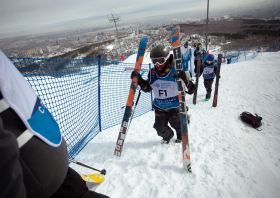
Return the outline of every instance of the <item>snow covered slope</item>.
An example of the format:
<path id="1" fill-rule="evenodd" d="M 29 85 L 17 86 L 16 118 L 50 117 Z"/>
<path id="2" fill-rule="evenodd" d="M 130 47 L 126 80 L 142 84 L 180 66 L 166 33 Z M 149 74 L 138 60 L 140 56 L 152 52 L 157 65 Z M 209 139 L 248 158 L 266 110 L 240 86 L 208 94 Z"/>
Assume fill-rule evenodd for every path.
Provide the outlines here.
<path id="1" fill-rule="evenodd" d="M 95 190 L 114 198 L 184 198 L 188 197 L 207 198 L 243 197 L 256 198 L 260 197 L 271 198 L 279 197 L 280 193 L 280 71 L 280 52 L 274 53 L 264 53 L 253 60 L 222 66 L 217 108 L 212 108 L 212 102 L 215 83 L 213 83 L 212 97 L 209 102 L 204 101 L 206 92 L 203 83 L 202 76 L 199 83 L 197 105 L 192 105 L 192 96 L 187 96 L 187 102 L 191 116 L 191 123 L 189 127 L 190 148 L 193 174 L 183 169 L 182 164 L 182 152 L 181 144 L 174 144 L 175 136 L 169 145 L 160 145 L 161 139 L 153 128 L 154 120 L 154 112 L 150 112 L 134 119 L 130 126 L 124 147 L 124 155 L 120 158 L 113 155 L 114 150 L 120 126 L 115 126 L 100 133 L 82 150 L 75 160 L 92 166 L 100 170 L 104 168 L 107 170 L 106 180 Z M 263 117 L 261 131 L 257 131 L 250 126 L 242 122 L 238 115 L 244 111 L 249 111 Z M 80 173 L 88 174 L 93 172 L 86 168 L 71 164 L 70 166 Z"/>

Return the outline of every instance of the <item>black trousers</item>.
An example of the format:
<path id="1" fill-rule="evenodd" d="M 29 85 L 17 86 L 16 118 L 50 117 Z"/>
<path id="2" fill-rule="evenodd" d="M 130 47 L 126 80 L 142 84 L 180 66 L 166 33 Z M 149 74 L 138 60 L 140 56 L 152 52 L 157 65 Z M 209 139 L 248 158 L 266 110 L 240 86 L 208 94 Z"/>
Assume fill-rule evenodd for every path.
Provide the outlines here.
<path id="1" fill-rule="evenodd" d="M 204 85 L 206 89 L 206 92 L 210 94 L 211 95 L 213 80 L 214 82 L 214 78 L 209 78 L 211 79 L 204 79 Z"/>
<path id="2" fill-rule="evenodd" d="M 68 172 L 64 181 L 60 188 L 49 198 L 94 198 L 109 198 L 109 197 L 102 194 L 97 193 L 93 191 L 89 191 L 88 186 L 87 188 L 86 183 L 76 171 L 69 167 L 68 170 Z"/>
<path id="3" fill-rule="evenodd" d="M 177 139 L 182 139 L 181 134 L 181 129 L 180 118 L 179 116 L 175 117 L 171 117 L 167 116 L 163 117 L 155 116 L 155 122 L 153 127 L 156 129 L 158 135 L 162 137 L 164 140 L 168 140 L 172 138 L 174 136 L 174 132 L 173 131 L 168 125 L 168 122 L 171 126 L 171 127 L 175 129 L 177 135 Z"/>
<path id="4" fill-rule="evenodd" d="M 198 60 L 194 60 L 194 64 L 195 66 L 194 71 L 196 75 L 197 72 L 197 68 Z M 200 72 L 199 76 L 203 73 L 203 69 L 202 62 L 201 60 L 200 68 Z"/>

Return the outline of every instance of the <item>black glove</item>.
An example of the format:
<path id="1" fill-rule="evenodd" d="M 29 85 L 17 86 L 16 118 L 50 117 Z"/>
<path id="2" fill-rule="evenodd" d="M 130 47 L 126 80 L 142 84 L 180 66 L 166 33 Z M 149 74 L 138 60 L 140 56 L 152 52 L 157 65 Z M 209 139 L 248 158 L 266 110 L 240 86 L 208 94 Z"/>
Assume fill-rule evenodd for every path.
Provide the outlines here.
<path id="1" fill-rule="evenodd" d="M 185 72 L 186 71 L 180 70 L 181 71 L 177 72 L 178 78 L 181 78 L 184 82 L 188 80 L 186 75 Z"/>
<path id="2" fill-rule="evenodd" d="M 144 80 L 143 79 L 141 75 L 137 72 L 134 70 L 133 70 L 131 74 L 131 78 L 132 80 L 134 76 L 138 79 L 138 83 L 139 85 L 140 81 Z"/>
<path id="3" fill-rule="evenodd" d="M 194 93 L 195 91 L 196 85 L 191 81 L 189 81 L 189 83 L 187 87 L 188 89 L 189 90 L 185 92 L 190 95 Z"/>
<path id="4" fill-rule="evenodd" d="M 131 79 L 133 79 L 133 77 L 140 78 L 138 77 L 142 75 L 139 75 L 139 73 L 133 70 L 131 74 Z"/>

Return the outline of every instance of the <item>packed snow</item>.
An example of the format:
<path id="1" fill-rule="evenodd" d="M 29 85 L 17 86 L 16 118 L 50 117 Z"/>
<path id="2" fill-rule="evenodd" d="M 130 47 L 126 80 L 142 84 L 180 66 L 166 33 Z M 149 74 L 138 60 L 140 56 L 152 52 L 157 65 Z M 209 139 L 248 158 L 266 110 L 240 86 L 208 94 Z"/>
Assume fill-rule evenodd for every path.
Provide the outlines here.
<path id="1" fill-rule="evenodd" d="M 101 132 L 76 156 L 75 160 L 91 166 L 99 170 L 106 169 L 105 181 L 96 188 L 96 192 L 104 194 L 113 198 L 185 198 L 189 197 L 206 198 L 244 197 L 249 198 L 275 198 L 280 196 L 280 93 L 280 52 L 270 52 L 257 55 L 256 59 L 227 65 L 222 64 L 217 108 L 212 107 L 212 103 L 215 86 L 215 81 L 212 86 L 212 95 L 209 101 L 205 101 L 206 91 L 203 84 L 203 78 L 200 77 L 196 106 L 192 104 L 193 96 L 188 95 L 186 100 L 191 118 L 189 129 L 190 152 L 192 168 L 192 174 L 183 169 L 182 154 L 182 145 L 175 142 L 176 134 L 168 145 L 161 145 L 161 138 L 153 127 L 154 121 L 154 112 L 152 111 L 133 119 L 124 144 L 122 157 L 117 157 L 113 154 L 119 132 L 120 124 Z M 241 121 L 240 115 L 244 111 L 256 113 L 263 118 L 262 122 L 261 131 L 256 130 L 249 125 Z M 91 174 L 95 171 L 70 163 L 71 167 L 81 174 Z M 145 54 L 144 63 L 149 63 L 149 55 Z M 94 185 L 88 184 L 90 189 Z"/>

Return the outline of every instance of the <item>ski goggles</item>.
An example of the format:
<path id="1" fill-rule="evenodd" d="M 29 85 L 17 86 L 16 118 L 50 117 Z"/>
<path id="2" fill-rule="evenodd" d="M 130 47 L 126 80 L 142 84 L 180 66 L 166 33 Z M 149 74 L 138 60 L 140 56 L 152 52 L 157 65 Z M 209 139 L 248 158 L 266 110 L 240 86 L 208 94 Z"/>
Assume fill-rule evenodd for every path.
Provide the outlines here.
<path id="1" fill-rule="evenodd" d="M 153 64 L 155 65 L 159 64 L 157 65 L 161 65 L 166 62 L 166 59 L 164 58 L 158 58 L 154 59 L 151 59 Z"/>
<path id="2" fill-rule="evenodd" d="M 155 65 L 161 65 L 165 63 L 169 57 L 170 56 L 170 52 L 167 57 L 153 58 L 151 58 L 152 63 Z"/>
<path id="3" fill-rule="evenodd" d="M 212 65 L 213 61 L 206 60 L 206 63 L 210 65 L 211 63 Z"/>

